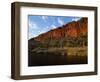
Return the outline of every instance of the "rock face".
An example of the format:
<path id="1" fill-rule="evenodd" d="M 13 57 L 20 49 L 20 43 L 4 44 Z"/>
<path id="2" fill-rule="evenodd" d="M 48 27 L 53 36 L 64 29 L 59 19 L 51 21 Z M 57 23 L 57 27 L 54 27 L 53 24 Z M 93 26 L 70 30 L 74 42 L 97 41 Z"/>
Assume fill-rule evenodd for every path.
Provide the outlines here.
<path id="1" fill-rule="evenodd" d="M 88 19 L 86 18 L 81 18 L 81 19 L 77 21 L 73 21 L 69 23 L 64 25 L 61 27 L 59 27 L 55 29 L 49 31 L 45 33 L 41 34 L 38 36 L 33 38 L 28 41 L 29 50 L 32 50 L 36 48 L 47 48 L 54 47 L 58 48 L 67 47 L 82 47 L 87 46 L 88 42 L 87 40 L 88 38 L 87 32 L 88 34 L 87 30 L 88 32 Z"/>
<path id="2" fill-rule="evenodd" d="M 69 23 L 64 25 L 61 27 L 59 27 L 55 29 L 49 31 L 45 33 L 41 34 L 33 39 L 40 42 L 43 42 L 49 39 L 51 40 L 56 39 L 67 38 L 65 39 L 69 38 L 73 38 L 71 39 L 76 38 L 77 38 L 81 36 L 87 36 L 88 26 L 88 19 L 84 17 L 85 18 L 82 18 L 78 21 L 73 21 Z"/>

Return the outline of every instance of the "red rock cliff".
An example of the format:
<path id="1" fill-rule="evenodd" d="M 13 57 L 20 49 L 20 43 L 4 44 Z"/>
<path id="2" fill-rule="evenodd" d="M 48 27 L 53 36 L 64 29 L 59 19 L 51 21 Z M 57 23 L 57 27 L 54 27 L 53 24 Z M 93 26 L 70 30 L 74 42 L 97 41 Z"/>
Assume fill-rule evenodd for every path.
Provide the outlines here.
<path id="1" fill-rule="evenodd" d="M 41 42 L 46 40 L 49 39 L 58 39 L 64 37 L 65 38 L 69 38 L 67 37 L 72 38 L 76 38 L 80 36 L 81 35 L 87 35 L 88 27 L 87 29 L 88 25 L 88 19 L 84 17 L 85 18 L 82 18 L 78 21 L 77 22 L 75 21 L 69 22 L 71 23 L 66 24 L 61 27 L 59 27 L 55 29 L 49 31 L 45 33 L 41 34 L 33 39 L 36 39 L 34 40 L 40 41 L 41 41 Z"/>

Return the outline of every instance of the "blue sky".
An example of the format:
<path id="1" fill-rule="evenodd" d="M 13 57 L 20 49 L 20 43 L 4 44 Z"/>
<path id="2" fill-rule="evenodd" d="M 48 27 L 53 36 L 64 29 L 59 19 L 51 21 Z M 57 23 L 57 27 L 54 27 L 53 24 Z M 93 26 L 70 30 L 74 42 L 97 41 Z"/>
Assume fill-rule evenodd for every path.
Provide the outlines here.
<path id="1" fill-rule="evenodd" d="M 60 16 L 43 16 L 29 15 L 28 18 L 28 39 L 30 39 L 39 35 L 40 34 L 44 33 L 52 29 L 54 29 L 58 27 L 63 25 L 72 21 L 77 21 L 81 18 L 79 17 L 74 17 Z"/>

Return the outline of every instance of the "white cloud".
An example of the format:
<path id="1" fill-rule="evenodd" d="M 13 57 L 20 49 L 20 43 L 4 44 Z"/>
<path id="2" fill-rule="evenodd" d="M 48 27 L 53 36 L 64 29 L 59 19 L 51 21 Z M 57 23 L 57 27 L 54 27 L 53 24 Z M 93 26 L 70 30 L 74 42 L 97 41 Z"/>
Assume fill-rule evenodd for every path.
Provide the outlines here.
<path id="1" fill-rule="evenodd" d="M 80 18 L 72 18 L 72 21 L 76 21 L 80 20 Z"/>
<path id="2" fill-rule="evenodd" d="M 46 29 L 49 29 L 49 26 L 46 26 Z"/>
<path id="3" fill-rule="evenodd" d="M 35 35 L 33 33 L 29 33 L 28 39 L 30 39 L 34 37 Z"/>
<path id="4" fill-rule="evenodd" d="M 28 29 L 29 27 L 29 34 L 28 39 L 35 37 L 36 35 L 34 31 L 38 29 L 38 28 L 37 24 L 33 21 L 29 20 L 28 27 L 29 25 Z"/>
<path id="5" fill-rule="evenodd" d="M 29 29 L 33 30 L 38 28 L 37 24 L 33 21 L 29 20 Z"/>
<path id="6" fill-rule="evenodd" d="M 48 18 L 47 16 L 42 16 L 42 18 L 45 22 Z"/>
<path id="7" fill-rule="evenodd" d="M 54 25 L 51 25 L 52 29 L 58 28 Z"/>
<path id="8" fill-rule="evenodd" d="M 38 33 L 38 35 L 44 33 L 48 31 L 46 30 L 42 29 L 44 30 L 39 30 Z"/>
<path id="9" fill-rule="evenodd" d="M 65 24 L 64 23 L 64 21 L 59 18 L 58 19 L 58 23 L 61 25 Z"/>

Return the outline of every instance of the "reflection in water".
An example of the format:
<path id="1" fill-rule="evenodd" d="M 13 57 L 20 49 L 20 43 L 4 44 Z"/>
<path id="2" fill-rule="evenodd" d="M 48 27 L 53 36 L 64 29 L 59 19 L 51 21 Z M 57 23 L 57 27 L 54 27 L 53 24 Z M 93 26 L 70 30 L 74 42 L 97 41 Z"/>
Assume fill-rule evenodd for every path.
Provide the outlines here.
<path id="1" fill-rule="evenodd" d="M 55 65 L 62 65 L 77 64 L 87 64 L 87 56 L 85 55 L 80 55 L 80 53 L 73 53 L 73 55 L 69 54 L 71 53 L 63 52 L 30 52 L 28 56 L 28 66 L 40 66 Z"/>

